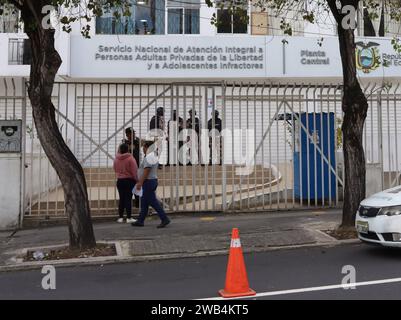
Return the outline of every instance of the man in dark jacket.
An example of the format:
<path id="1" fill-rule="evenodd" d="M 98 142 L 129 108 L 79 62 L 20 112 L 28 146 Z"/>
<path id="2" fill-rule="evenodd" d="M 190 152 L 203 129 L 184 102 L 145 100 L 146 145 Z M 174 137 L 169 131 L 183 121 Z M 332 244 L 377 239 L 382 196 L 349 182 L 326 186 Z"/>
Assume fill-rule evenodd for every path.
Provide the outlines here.
<path id="1" fill-rule="evenodd" d="M 213 129 L 215 129 L 220 133 L 222 129 L 222 121 L 219 117 L 219 111 L 217 110 L 216 109 L 212 115 L 212 117 L 208 122 L 208 130 L 210 131 Z M 213 119 L 214 121 L 214 127 L 213 124 Z"/>
<path id="2" fill-rule="evenodd" d="M 196 115 L 196 111 L 191 109 L 190 111 L 189 109 L 189 117 L 187 120 L 187 129 L 191 129 L 195 130 L 199 139 L 200 127 L 200 121 L 198 117 Z"/>
<path id="3" fill-rule="evenodd" d="M 208 126 L 209 134 L 213 129 L 217 131 L 215 145 L 213 146 L 213 140 L 211 136 L 209 136 L 209 140 L 210 154 L 209 164 L 213 163 L 213 158 L 217 160 L 214 163 L 219 163 L 221 166 L 222 162 L 222 158 L 221 160 L 222 152 L 221 137 L 217 134 L 221 134 L 222 128 L 222 121 L 219 117 L 219 113 L 218 110 L 214 110 L 212 117 L 208 122 Z M 213 154 L 213 151 L 217 152 L 217 154 Z"/>
<path id="4" fill-rule="evenodd" d="M 164 122 L 165 124 L 164 117 L 164 108 L 162 107 L 158 107 L 156 111 L 156 115 L 151 118 L 150 125 L 150 130 L 158 129 L 164 131 L 165 127 Z"/>
<path id="5" fill-rule="evenodd" d="M 189 117 L 186 122 L 186 125 L 187 129 L 191 129 L 195 131 L 197 136 L 196 147 L 197 148 L 196 152 L 198 157 L 198 162 L 199 160 L 200 152 L 199 148 L 200 144 L 200 129 L 201 127 L 199 118 L 196 115 L 196 111 L 191 109 L 190 111 L 189 109 Z M 188 143 L 191 139 L 189 136 L 187 141 Z M 188 165 L 192 165 L 193 164 L 191 160 Z M 194 152 L 194 150 L 191 150 L 191 152 Z M 192 155 L 191 158 L 192 160 Z"/>

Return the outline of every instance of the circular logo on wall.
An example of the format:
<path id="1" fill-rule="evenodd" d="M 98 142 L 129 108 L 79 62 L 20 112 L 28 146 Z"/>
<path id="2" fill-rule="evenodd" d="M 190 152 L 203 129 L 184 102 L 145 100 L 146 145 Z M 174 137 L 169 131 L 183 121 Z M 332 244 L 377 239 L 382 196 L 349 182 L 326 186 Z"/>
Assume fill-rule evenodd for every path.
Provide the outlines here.
<path id="1" fill-rule="evenodd" d="M 8 136 L 9 137 L 14 135 L 15 131 L 16 130 L 12 127 L 8 127 L 5 129 L 5 133 L 7 137 Z"/>
<path id="2" fill-rule="evenodd" d="M 356 45 L 357 46 L 356 51 L 356 65 L 358 70 L 362 70 L 365 73 L 369 73 L 374 70 L 375 70 L 380 66 L 380 62 L 379 57 L 380 56 L 378 48 L 377 48 L 380 44 L 373 42 L 368 42 L 367 44 L 363 42 L 357 42 Z"/>

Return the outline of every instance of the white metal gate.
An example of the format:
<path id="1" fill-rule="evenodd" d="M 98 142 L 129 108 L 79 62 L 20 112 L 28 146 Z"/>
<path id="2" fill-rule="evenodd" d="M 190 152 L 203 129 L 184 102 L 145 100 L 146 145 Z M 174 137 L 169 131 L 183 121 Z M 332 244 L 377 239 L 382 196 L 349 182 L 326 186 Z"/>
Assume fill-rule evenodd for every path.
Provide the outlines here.
<path id="1" fill-rule="evenodd" d="M 342 119 L 341 102 L 342 89 L 340 85 L 315 85 L 251 83 L 222 83 L 179 83 L 157 84 L 107 83 L 56 83 L 53 94 L 57 120 L 65 140 L 83 166 L 87 178 L 88 190 L 93 216 L 115 216 L 118 198 L 112 166 L 117 147 L 124 138 L 125 129 L 132 126 L 140 139 L 149 139 L 149 125 L 158 108 L 164 108 L 164 136 L 160 162 L 158 196 L 167 210 L 184 212 L 282 210 L 341 206 L 344 177 L 341 128 Z M 26 137 L 24 142 L 22 185 L 23 200 L 22 210 L 26 218 L 65 217 L 63 192 L 58 179 L 39 143 L 22 80 L 2 79 L 0 83 L 0 119 L 24 119 Z M 401 138 L 398 128 L 401 96 L 398 84 L 387 86 L 369 84 L 364 87 L 370 106 L 364 132 L 364 143 L 369 174 L 373 174 L 370 168 L 375 168 L 379 175 L 377 190 L 400 184 L 401 155 L 398 145 Z M 199 117 L 200 138 L 191 144 L 186 136 L 178 147 L 204 147 L 196 151 L 187 151 L 190 155 L 197 154 L 198 159 L 186 164 L 175 164 L 172 159 L 178 159 L 178 148 L 168 149 L 168 143 L 173 137 L 167 128 L 174 110 L 183 121 L 185 135 L 190 109 L 195 110 L 192 118 Z M 213 128 L 218 120 L 211 120 L 211 116 L 217 109 L 221 121 L 222 137 L 209 138 L 208 121 Z M 214 153 L 211 164 L 208 153 L 211 149 Z"/>

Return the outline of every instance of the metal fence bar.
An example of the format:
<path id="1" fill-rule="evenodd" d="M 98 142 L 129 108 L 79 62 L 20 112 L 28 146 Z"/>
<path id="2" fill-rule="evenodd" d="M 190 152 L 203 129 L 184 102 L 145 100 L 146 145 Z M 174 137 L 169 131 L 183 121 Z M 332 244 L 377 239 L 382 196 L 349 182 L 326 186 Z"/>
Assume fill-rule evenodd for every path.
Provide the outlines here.
<path id="1" fill-rule="evenodd" d="M 200 125 L 201 129 L 204 129 L 205 127 L 204 119 L 202 117 L 202 109 L 204 110 L 205 114 L 206 115 L 207 115 L 208 109 L 208 86 L 204 86 L 203 90 L 204 92 L 203 107 L 201 105 L 200 109 L 199 118 L 201 122 Z M 203 191 L 204 197 L 204 202 L 205 208 L 203 209 L 207 211 L 209 207 L 208 202 L 209 198 L 208 197 L 208 181 L 209 177 L 208 166 L 204 166 L 204 193 Z M 194 127 L 195 121 L 194 117 L 195 117 L 194 113 L 192 113 L 192 127 Z M 193 146 L 193 137 L 191 137 L 191 142 Z"/>
<path id="2" fill-rule="evenodd" d="M 163 202 L 167 201 L 166 200 L 166 166 L 163 166 L 162 169 L 163 183 L 163 187 L 162 192 Z M 170 145 L 168 145 L 168 150 L 167 148 L 168 156 L 167 154 L 169 167 L 170 169 L 172 165 L 170 155 Z M 162 101 L 163 109 L 166 110 L 166 104 L 165 97 L 163 94 Z M 169 127 L 167 129 L 168 131 L 169 143 L 171 138 L 170 136 Z M 158 96 L 158 89 L 159 87 L 157 85 L 155 95 Z M 163 85 L 162 87 L 163 91 L 165 89 L 165 85 Z"/>
<path id="3" fill-rule="evenodd" d="M 328 122 L 328 131 L 327 140 L 326 144 L 328 145 L 329 167 L 330 169 L 332 166 L 332 160 L 331 147 L 331 143 L 332 139 L 331 134 L 332 128 L 335 133 L 335 127 L 331 128 L 331 119 L 330 114 L 331 116 L 330 99 L 332 87 L 330 87 L 327 92 L 327 112 L 329 121 Z M 329 200 L 329 207 L 333 206 L 332 205 L 332 194 L 333 190 L 332 189 L 332 185 L 331 172 L 329 171 L 328 170 Z M 335 124 L 336 115 L 334 112 L 334 126 Z"/>
<path id="4" fill-rule="evenodd" d="M 192 180 L 192 210 L 195 211 L 196 192 L 195 187 L 195 186 L 197 182 L 197 173 L 196 175 L 197 170 L 194 169 L 196 169 L 195 166 L 192 166 L 191 168 Z M 195 86 L 193 85 L 191 86 L 192 90 L 192 108 L 195 109 L 196 101 L 196 93 Z M 186 104 L 184 104 L 184 117 L 183 121 L 186 122 L 184 119 L 185 119 L 186 109 Z M 200 202 L 200 198 L 198 198 L 199 204 Z M 186 124 L 184 124 L 185 129 L 186 128 Z M 179 147 L 179 142 L 178 145 Z"/>
<path id="5" fill-rule="evenodd" d="M 231 172 L 231 191 L 233 194 L 235 183 L 235 166 L 234 168 L 235 160 L 235 151 L 234 130 L 235 126 L 234 125 L 234 97 L 236 85 L 235 86 L 235 82 L 231 88 L 231 97 L 230 95 L 231 103 L 231 151 L 232 155 Z"/>
<path id="6" fill-rule="evenodd" d="M 317 198 L 318 193 L 317 166 L 317 153 L 316 146 L 318 142 L 318 137 L 319 137 L 316 133 L 317 128 L 315 127 L 317 126 L 316 121 L 316 96 L 317 86 L 315 85 L 313 89 L 313 98 L 312 102 L 313 108 L 313 134 L 311 139 L 313 146 L 313 160 L 314 182 L 314 206 L 317 207 L 318 205 L 318 196 Z M 309 195 L 309 198 L 311 198 L 311 195 Z"/>
<path id="7" fill-rule="evenodd" d="M 400 86 L 399 84 L 398 84 L 393 93 L 393 97 L 394 117 L 395 137 L 395 142 L 394 140 L 395 147 L 395 151 L 396 171 L 396 175 L 394 180 L 391 185 L 392 186 L 400 182 L 399 175 L 400 177 L 400 167 L 398 155 L 398 136 L 397 119 L 398 121 L 397 114 L 397 93 Z"/>
<path id="8" fill-rule="evenodd" d="M 272 152 L 271 154 L 272 148 L 272 142 L 271 144 L 272 138 L 270 133 L 269 136 L 269 163 L 270 167 L 269 174 L 269 181 L 272 181 L 273 174 L 272 169 Z M 272 125 L 271 120 L 272 100 L 271 91 L 272 93 L 273 85 L 271 84 L 270 83 L 268 95 L 269 107 L 268 105 L 269 113 L 269 120 L 270 126 Z M 269 209 L 272 209 L 273 203 L 272 197 L 273 193 L 272 189 L 272 185 L 270 182 L 269 187 Z M 264 132 L 267 132 L 271 129 L 269 128 Z M 276 182 L 280 184 L 280 181 Z M 277 109 L 277 104 L 276 107 Z"/>
<path id="9" fill-rule="evenodd" d="M 227 108 L 226 101 L 226 83 L 222 83 L 221 89 L 222 89 L 221 95 L 222 99 L 221 106 L 222 104 L 222 123 L 220 135 L 219 140 L 220 138 L 220 146 L 219 144 L 220 150 L 217 151 L 220 152 L 220 162 L 222 166 L 222 211 L 225 212 L 227 207 L 227 175 L 226 158 L 226 154 L 225 150 L 226 144 L 223 138 L 222 132 L 223 133 L 225 133 L 226 129 L 226 106 Z"/>
<path id="10" fill-rule="evenodd" d="M 99 141 L 101 138 L 102 118 L 103 94 L 102 85 L 100 85 L 99 100 L 99 124 L 98 133 Z M 100 197 L 101 173 L 99 169 L 98 169 L 96 173 L 97 181 L 97 198 L 98 196 L 97 203 L 97 208 L 99 211 L 100 207 Z M 102 153 L 98 152 L 98 164 L 99 168 L 101 164 L 101 154 Z"/>
<path id="11" fill-rule="evenodd" d="M 258 84 L 256 83 L 254 87 L 253 98 L 253 115 L 254 121 L 253 125 L 254 129 L 254 140 L 253 144 L 257 146 L 257 120 L 256 122 L 257 114 L 257 109 L 256 105 L 257 101 L 257 94 Z M 258 182 L 258 177 L 259 177 L 257 168 L 257 164 L 256 157 L 257 159 L 256 149 L 255 152 L 254 157 L 255 159 L 253 168 L 254 172 L 254 198 L 257 203 Z M 262 167 L 262 173 L 263 171 L 263 165 Z"/>
<path id="12" fill-rule="evenodd" d="M 216 146 L 217 142 L 216 131 L 215 133 L 216 122 L 214 117 L 214 113 L 216 109 L 216 102 L 215 98 L 216 96 L 215 87 L 212 87 L 212 120 L 212 124 L 211 131 L 213 132 L 212 139 L 212 150 L 209 151 L 211 151 L 210 156 L 212 160 L 211 164 L 212 166 L 212 210 L 216 210 L 216 164 L 214 160 L 213 162 L 213 146 Z M 207 117 L 208 119 L 208 114 L 206 111 L 205 118 L 205 128 L 210 129 L 208 128 L 208 124 Z M 207 160 L 209 163 L 209 156 Z M 210 135 L 209 137 L 208 141 L 210 139 Z M 209 146 L 206 148 L 209 149 Z M 216 153 L 218 152 L 216 149 Z"/>
<path id="13" fill-rule="evenodd" d="M 293 118 L 294 128 L 294 136 L 299 134 L 298 141 L 299 142 L 295 141 L 295 143 L 297 143 L 299 149 L 298 151 L 299 157 L 299 161 L 298 172 L 302 173 L 302 166 L 303 162 L 302 151 L 303 147 L 302 140 L 302 130 L 299 130 L 300 127 L 299 124 L 294 121 L 294 117 L 291 118 Z M 303 191 L 302 174 L 300 174 L 299 177 L 299 182 L 300 206 L 302 207 L 304 199 L 303 197 L 304 195 Z M 299 114 L 301 117 L 302 113 L 302 91 L 298 89 L 299 109 Z M 295 172 L 294 173 L 294 186 L 295 184 Z M 295 186 L 294 188 L 294 199 L 295 197 Z M 295 166 L 294 165 L 294 169 L 295 171 Z"/>
<path id="14" fill-rule="evenodd" d="M 180 168 L 179 164 L 176 164 L 175 169 L 175 183 L 176 187 L 175 188 L 175 198 L 176 206 L 175 210 L 179 210 L 180 198 L 180 173 L 179 175 Z M 179 111 L 180 102 L 179 97 L 180 99 L 180 87 L 177 85 L 175 88 L 176 97 L 175 98 L 176 104 L 175 109 Z M 183 181 L 183 189 L 185 189 L 185 180 L 186 178 L 184 174 Z M 186 107 L 184 104 L 184 114 L 185 112 Z M 191 136 L 191 144 L 193 138 Z M 184 167 L 185 168 L 186 167 L 186 163 L 185 162 Z"/>
<path id="15" fill-rule="evenodd" d="M 24 77 L 21 81 L 21 96 L 23 96 L 23 99 L 21 99 L 21 108 L 22 132 L 21 155 L 20 180 L 21 187 L 20 192 L 20 200 L 21 198 L 19 217 L 19 227 L 23 227 L 23 221 L 24 215 L 26 211 L 27 206 L 26 199 L 26 165 L 27 167 L 26 160 L 27 154 L 26 150 L 27 132 L 27 110 L 26 87 L 26 81 Z M 15 108 L 14 111 L 15 114 Z"/>
<path id="16" fill-rule="evenodd" d="M 294 116 L 291 112 L 291 124 L 292 128 L 291 133 L 292 131 L 291 144 L 291 150 L 294 158 L 295 152 L 296 145 L 295 147 L 296 139 L 296 135 L 294 123 Z M 295 182 L 294 171 L 295 166 L 294 163 L 294 159 L 292 159 L 292 205 L 292 209 L 296 208 L 295 207 L 295 195 L 294 180 Z M 294 107 L 294 112 L 295 110 L 295 103 L 294 99 L 295 95 L 295 87 L 293 87 L 291 91 L 291 103 Z"/>
<path id="17" fill-rule="evenodd" d="M 281 93 L 280 87 L 276 87 L 275 94 L 275 103 L 277 110 L 275 115 L 273 119 L 276 121 L 276 137 L 280 136 L 279 135 L 279 127 L 277 122 L 277 118 L 278 114 L 280 111 L 283 104 L 279 102 L 280 98 L 279 99 L 280 91 Z M 277 199 L 276 204 L 276 210 L 279 211 L 280 209 L 281 196 L 280 195 L 280 187 L 281 183 L 277 183 L 276 188 L 276 195 Z M 279 143 L 276 143 L 276 163 L 278 170 L 280 170 L 279 149 Z M 281 101 L 284 101 L 285 97 L 283 94 L 283 100 Z M 280 106 L 280 107 L 277 106 L 281 105 Z"/>
<path id="18" fill-rule="evenodd" d="M 392 173 L 393 166 L 392 168 L 391 153 L 391 135 L 390 116 L 390 105 L 389 96 L 390 95 L 386 94 L 386 103 L 387 119 L 387 123 L 386 127 L 387 133 L 387 137 L 388 145 L 387 149 L 388 157 L 388 166 L 389 170 L 388 177 L 388 183 L 386 186 L 386 188 L 391 188 L 391 183 L 393 171 Z"/>
<path id="19" fill-rule="evenodd" d="M 324 87 L 320 87 L 319 100 L 320 104 L 320 130 L 319 134 L 321 135 L 321 139 L 319 139 L 318 144 L 321 144 L 321 140 L 323 142 L 321 146 L 321 147 L 324 153 L 324 137 L 323 124 L 324 120 L 323 113 L 323 102 L 322 98 L 323 92 Z M 321 154 L 320 159 L 320 164 L 321 184 L 321 193 L 322 197 L 321 202 L 321 208 L 325 207 L 324 206 L 325 196 L 325 185 L 324 164 L 323 157 Z M 327 120 L 328 126 L 330 123 L 330 114 L 327 114 Z M 330 141 L 328 144 L 329 148 L 327 149 L 330 149 Z M 329 158 L 329 164 L 330 162 L 330 156 Z M 330 176 L 330 171 L 329 174 Z"/>
<path id="20" fill-rule="evenodd" d="M 92 125 L 93 121 L 93 106 L 94 88 L 94 84 L 92 84 L 90 90 L 91 90 L 90 105 L 90 122 Z M 89 173 L 91 186 L 93 184 L 92 167 L 92 157 L 90 157 L 89 160 Z M 92 201 L 93 190 L 93 187 L 91 187 L 89 191 L 89 197 Z M 90 125 L 90 135 L 92 138 L 93 134 L 93 127 L 94 126 Z M 91 151 L 92 144 L 90 144 L 90 149 Z M 84 159 L 83 158 L 82 163 L 84 163 Z"/>
<path id="21" fill-rule="evenodd" d="M 379 136 L 379 156 L 381 167 L 382 167 L 381 182 L 382 187 L 384 187 L 384 165 L 383 144 L 383 129 L 382 122 L 383 124 L 382 111 L 382 91 L 380 88 L 377 96 L 378 98 L 377 102 L 378 110 L 378 124 L 379 130 L 378 128 Z M 373 94 L 371 95 L 372 99 L 373 99 Z"/>
<path id="22" fill-rule="evenodd" d="M 264 184 L 265 178 L 265 170 L 266 166 L 265 161 L 265 145 L 263 142 L 262 147 L 262 183 L 262 210 L 266 209 L 265 208 L 265 182 Z M 264 109 L 265 104 L 264 103 L 265 101 L 264 94 L 266 86 L 266 83 L 264 82 L 261 89 L 261 131 L 264 132 L 264 124 L 265 116 Z"/>

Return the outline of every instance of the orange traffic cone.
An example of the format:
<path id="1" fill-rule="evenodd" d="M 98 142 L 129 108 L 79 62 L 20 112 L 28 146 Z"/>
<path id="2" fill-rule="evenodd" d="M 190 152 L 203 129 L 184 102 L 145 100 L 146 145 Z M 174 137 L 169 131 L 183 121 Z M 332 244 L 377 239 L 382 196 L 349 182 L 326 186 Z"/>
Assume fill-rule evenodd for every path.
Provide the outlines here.
<path id="1" fill-rule="evenodd" d="M 225 298 L 229 298 L 255 295 L 257 293 L 255 291 L 249 288 L 249 284 L 247 276 L 241 244 L 239 236 L 239 231 L 237 228 L 233 228 L 232 232 L 232 236 L 226 278 L 225 289 L 219 290 L 220 295 Z"/>

